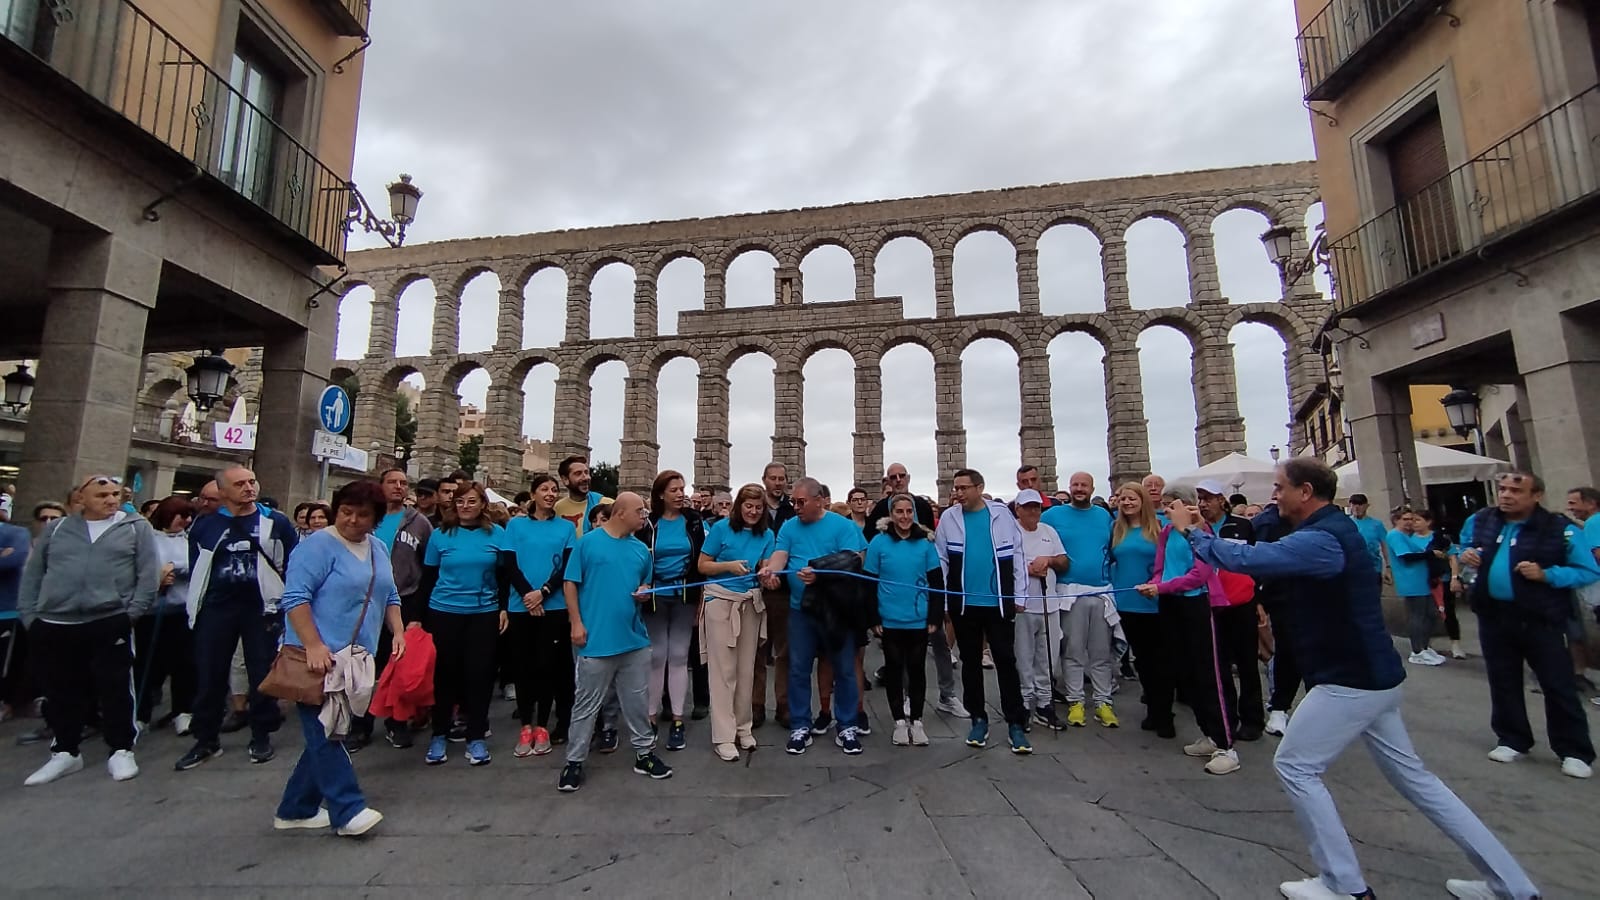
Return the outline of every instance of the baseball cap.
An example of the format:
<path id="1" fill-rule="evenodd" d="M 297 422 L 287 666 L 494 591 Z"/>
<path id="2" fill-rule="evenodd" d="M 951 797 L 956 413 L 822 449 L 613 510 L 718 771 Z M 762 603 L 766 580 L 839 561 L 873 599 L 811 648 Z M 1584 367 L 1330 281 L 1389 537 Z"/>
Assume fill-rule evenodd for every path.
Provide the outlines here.
<path id="1" fill-rule="evenodd" d="M 417 495 L 430 494 L 436 494 L 440 483 L 437 479 L 429 478 L 425 478 L 418 481 L 414 486 L 414 490 Z"/>
<path id="2" fill-rule="evenodd" d="M 1195 484 L 1194 489 L 1198 492 L 1203 492 L 1221 497 L 1225 497 L 1227 493 L 1226 487 L 1218 481 L 1214 479 L 1206 479 L 1200 481 Z"/>
<path id="3" fill-rule="evenodd" d="M 1018 493 L 1013 502 L 1018 506 L 1031 504 L 1036 505 L 1042 505 L 1043 501 L 1039 491 L 1032 489 L 1024 489 Z"/>

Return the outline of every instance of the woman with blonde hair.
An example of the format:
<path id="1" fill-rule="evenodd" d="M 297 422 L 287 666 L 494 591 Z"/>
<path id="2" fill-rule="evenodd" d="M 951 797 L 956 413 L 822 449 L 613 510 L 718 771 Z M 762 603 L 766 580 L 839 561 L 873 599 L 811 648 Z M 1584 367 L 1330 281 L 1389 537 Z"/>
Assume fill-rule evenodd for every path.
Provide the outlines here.
<path id="1" fill-rule="evenodd" d="M 755 483 L 740 487 L 729 515 L 711 526 L 698 556 L 697 569 L 705 578 L 721 580 L 704 588 L 701 645 L 708 662 L 712 743 L 719 758 L 732 763 L 740 758 L 740 750 L 754 750 L 752 697 L 755 655 L 765 629 L 765 606 L 762 591 L 754 576 L 775 549 L 775 535 L 766 506 L 764 489 Z"/>
<path id="2" fill-rule="evenodd" d="M 1130 645 L 1146 708 L 1141 728 L 1164 738 L 1176 737 L 1172 709 L 1175 680 L 1173 666 L 1162 635 L 1157 598 L 1137 591 L 1137 587 L 1152 581 L 1160 525 L 1155 509 L 1142 485 L 1137 482 L 1126 482 L 1118 488 L 1111 501 L 1116 513 L 1110 545 L 1111 583 L 1121 624 Z"/>

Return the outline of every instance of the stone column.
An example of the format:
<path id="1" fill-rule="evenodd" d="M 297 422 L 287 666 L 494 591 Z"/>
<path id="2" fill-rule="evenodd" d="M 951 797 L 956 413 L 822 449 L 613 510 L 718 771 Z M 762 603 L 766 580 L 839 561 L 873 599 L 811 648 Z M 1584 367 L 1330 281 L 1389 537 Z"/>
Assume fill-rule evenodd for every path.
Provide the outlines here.
<path id="1" fill-rule="evenodd" d="M 565 342 L 576 342 L 589 340 L 591 335 L 590 326 L 590 312 L 591 304 L 590 287 L 593 273 L 584 272 L 575 277 L 569 279 L 567 300 Z"/>
<path id="2" fill-rule="evenodd" d="M 774 269 L 774 301 L 776 306 L 800 305 L 804 302 L 803 289 L 803 276 L 797 266 L 781 265 Z"/>
<path id="3" fill-rule="evenodd" d="M 366 356 L 372 359 L 392 359 L 396 354 L 396 335 L 398 319 L 398 292 L 391 287 L 382 293 L 375 291 L 371 305 L 369 340 Z"/>
<path id="4" fill-rule="evenodd" d="M 1285 365 L 1286 383 L 1289 395 L 1289 412 L 1291 420 L 1284 425 L 1288 429 L 1292 429 L 1293 416 L 1309 398 L 1324 375 L 1324 364 L 1321 356 L 1306 345 L 1298 343 L 1292 334 L 1285 338 Z"/>
<path id="5" fill-rule="evenodd" d="M 936 410 L 935 433 L 937 473 L 937 502 L 942 503 L 949 498 L 954 472 L 966 466 L 966 433 L 964 427 L 962 400 L 962 366 L 960 355 L 935 356 L 934 369 Z"/>
<path id="6" fill-rule="evenodd" d="M 486 425 L 484 439 L 480 448 L 479 478 L 487 477 L 496 488 L 509 496 L 517 491 L 527 489 L 527 479 L 522 470 L 521 433 L 519 425 L 525 398 L 520 386 L 491 384 L 486 395 Z"/>
<path id="7" fill-rule="evenodd" d="M 656 274 L 642 271 L 636 274 L 633 302 L 633 311 L 634 321 L 633 336 L 637 338 L 646 338 L 658 336 L 659 330 L 657 282 Z"/>
<path id="8" fill-rule="evenodd" d="M 1600 437 L 1591 424 L 1600 420 L 1600 401 L 1593 387 L 1600 382 L 1600 329 L 1575 317 L 1551 316 L 1516 320 L 1513 326 L 1513 343 L 1527 401 L 1525 414 L 1537 473 L 1547 481 L 1546 504 L 1559 509 L 1566 491 L 1573 486 L 1594 484 L 1600 474 Z"/>
<path id="9" fill-rule="evenodd" d="M 459 352 L 459 324 L 460 296 L 451 288 L 445 287 L 437 290 L 433 314 L 432 333 L 430 353 L 435 356 L 454 355 Z"/>
<path id="10" fill-rule="evenodd" d="M 1108 413 L 1108 454 L 1112 484 L 1107 487 L 1107 494 L 1125 481 L 1137 481 L 1150 472 L 1148 422 L 1143 408 L 1142 385 L 1138 348 L 1133 342 L 1115 344 L 1108 348 L 1105 357 L 1105 391 Z"/>
<path id="11" fill-rule="evenodd" d="M 63 499 L 64 490 L 95 474 L 124 477 L 134 425 L 135 401 L 142 368 L 143 342 L 149 311 L 155 304 L 161 276 L 161 259 L 113 236 L 83 236 L 58 230 L 50 248 L 46 278 L 47 301 L 37 375 L 22 448 L 20 494 L 15 509 L 27 510 L 43 499 Z"/>
<path id="12" fill-rule="evenodd" d="M 725 371 L 707 366 L 700 371 L 698 382 L 697 425 L 695 440 L 695 486 L 718 490 L 730 490 L 729 393 L 729 382 Z"/>
<path id="13" fill-rule="evenodd" d="M 719 311 L 725 309 L 726 303 L 726 275 L 724 269 L 709 265 L 705 267 L 703 308 L 708 311 Z"/>
<path id="14" fill-rule="evenodd" d="M 590 421 L 591 389 L 588 380 L 563 375 L 555 381 L 552 444 L 551 448 L 552 466 L 568 455 L 587 455 L 592 451 L 588 440 Z"/>
<path id="15" fill-rule="evenodd" d="M 875 282 L 875 258 L 867 255 L 859 255 L 854 257 L 855 283 L 855 299 L 859 301 L 870 300 L 876 295 Z"/>
<path id="16" fill-rule="evenodd" d="M 494 347 L 495 351 L 514 351 L 522 349 L 522 344 L 524 325 L 524 298 L 520 291 L 513 289 L 503 289 L 499 292 L 497 318 L 497 333 Z"/>
<path id="17" fill-rule="evenodd" d="M 1019 384 L 1021 396 L 1020 412 L 1021 422 L 1019 433 L 1022 463 L 1037 466 L 1042 485 L 1048 489 L 1055 487 L 1057 477 L 1053 419 L 1051 405 L 1051 383 L 1048 352 L 1027 352 L 1019 357 Z"/>
<path id="18" fill-rule="evenodd" d="M 882 379 L 879 361 L 875 358 L 857 363 L 855 370 L 855 415 L 853 479 L 855 484 L 867 488 L 870 496 L 877 496 L 872 486 L 878 484 L 884 471 L 884 434 L 882 430 Z"/>
<path id="19" fill-rule="evenodd" d="M 1208 230 L 1186 235 L 1186 249 L 1189 283 L 1190 303 L 1201 304 L 1223 302 L 1218 275 L 1213 237 Z"/>
<path id="20" fill-rule="evenodd" d="M 1411 427 L 1411 404 L 1408 384 L 1398 379 L 1391 381 L 1368 377 L 1353 366 L 1345 368 L 1345 413 L 1349 423 L 1361 474 L 1361 489 L 1372 500 L 1372 507 L 1380 516 L 1404 501 L 1424 502 L 1425 495 L 1416 458 L 1415 441 Z M 1359 364 L 1360 355 L 1342 351 L 1340 359 Z"/>
<path id="21" fill-rule="evenodd" d="M 657 439 L 657 398 L 655 381 L 647 377 L 630 376 L 625 379 L 623 416 L 626 427 L 620 444 L 619 485 L 621 489 L 639 491 L 646 497 L 658 470 L 659 446 Z"/>
<path id="22" fill-rule="evenodd" d="M 384 391 L 381 385 L 362 384 L 357 394 L 352 398 L 354 422 L 351 441 L 354 447 L 372 453 L 375 443 L 378 452 L 393 455 L 398 453 L 395 437 L 395 391 Z"/>
<path id="23" fill-rule="evenodd" d="M 318 463 L 310 454 L 313 433 L 319 426 L 313 414 L 319 395 L 328 384 L 327 373 L 333 342 L 332 332 L 301 331 L 269 342 L 265 345 L 261 363 L 262 377 L 258 423 L 258 440 L 254 456 L 254 469 L 264 492 L 283 498 L 302 498 L 315 496 L 318 479 Z"/>
<path id="24" fill-rule="evenodd" d="M 1196 445 L 1199 463 L 1205 465 L 1233 452 L 1244 453 L 1246 448 L 1243 420 L 1238 407 L 1234 361 L 1229 342 L 1214 346 L 1201 342 L 1195 347 L 1192 359 L 1192 384 L 1197 416 Z"/>
<path id="25" fill-rule="evenodd" d="M 1122 309 L 1131 309 L 1131 303 L 1128 276 L 1126 243 L 1122 236 L 1118 235 L 1105 241 L 1102 247 L 1102 271 L 1105 295 L 1105 306 L 1107 310 Z"/>
<path id="26" fill-rule="evenodd" d="M 936 303 L 936 317 L 947 318 L 957 315 L 953 287 L 953 267 L 954 253 L 953 249 L 936 249 L 933 254 L 934 274 L 934 284 Z"/>
<path id="27" fill-rule="evenodd" d="M 791 483 L 805 474 L 805 445 L 803 415 L 803 376 L 801 368 L 792 358 L 782 357 L 776 361 L 774 376 L 774 433 L 772 439 L 772 459 L 787 466 Z"/>
<path id="28" fill-rule="evenodd" d="M 1039 314 L 1040 310 L 1040 296 L 1037 240 L 1025 239 L 1016 245 L 1016 269 L 1018 284 L 1019 310 L 1023 313 Z"/>
<path id="29" fill-rule="evenodd" d="M 445 385 L 442 376 L 428 379 L 416 413 L 417 430 L 413 453 L 422 477 L 439 477 L 457 468 L 459 463 L 460 402 L 456 389 Z"/>

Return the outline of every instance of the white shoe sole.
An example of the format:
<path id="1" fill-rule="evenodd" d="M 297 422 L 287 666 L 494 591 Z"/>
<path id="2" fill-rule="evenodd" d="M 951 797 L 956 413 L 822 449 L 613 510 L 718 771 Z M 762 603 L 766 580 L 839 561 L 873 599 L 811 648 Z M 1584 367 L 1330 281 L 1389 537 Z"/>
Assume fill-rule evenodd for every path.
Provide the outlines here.
<path id="1" fill-rule="evenodd" d="M 273 826 L 275 830 L 290 830 L 327 828 L 332 824 L 326 810 L 320 810 L 317 816 L 307 819 L 285 819 L 274 817 Z"/>
<path id="2" fill-rule="evenodd" d="M 372 809 L 373 815 L 358 825 L 354 818 L 351 823 L 337 829 L 337 835 L 355 837 L 364 835 L 383 821 L 383 815 Z"/>

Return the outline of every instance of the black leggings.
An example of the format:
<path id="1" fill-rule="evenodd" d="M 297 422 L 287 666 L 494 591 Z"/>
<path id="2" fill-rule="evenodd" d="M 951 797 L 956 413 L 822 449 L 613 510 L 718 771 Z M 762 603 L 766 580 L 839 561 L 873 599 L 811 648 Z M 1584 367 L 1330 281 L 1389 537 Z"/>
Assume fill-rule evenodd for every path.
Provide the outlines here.
<path id="1" fill-rule="evenodd" d="M 171 694 L 169 708 L 172 714 L 192 713 L 196 687 L 196 671 L 194 663 L 191 634 L 184 607 L 162 609 L 158 631 L 154 612 L 134 621 L 135 657 L 135 689 L 138 699 L 136 715 L 139 722 L 151 723 L 154 710 L 162 696 L 163 684 L 170 681 Z"/>
<path id="2" fill-rule="evenodd" d="M 469 741 L 483 739 L 488 729 L 488 710 L 494 688 L 496 668 L 495 654 L 498 637 L 498 612 L 460 614 L 429 610 L 428 626 L 434 640 L 437 656 L 434 680 L 435 702 L 432 715 L 433 737 L 447 736 L 451 728 L 454 707 L 460 706 L 466 721 L 466 736 Z"/>
<path id="3" fill-rule="evenodd" d="M 1162 634 L 1170 654 L 1179 661 L 1177 672 L 1199 728 L 1220 749 L 1232 749 L 1232 730 L 1222 714 L 1225 702 L 1217 653 L 1218 646 L 1215 625 L 1208 595 L 1191 596 L 1163 594 L 1159 599 L 1159 616 Z"/>
<path id="4" fill-rule="evenodd" d="M 1147 719 L 1156 727 L 1172 724 L 1175 680 L 1173 660 L 1164 641 L 1159 613 L 1131 612 L 1123 611 L 1119 615 L 1134 658 L 1134 664 L 1144 698 Z"/>
<path id="5" fill-rule="evenodd" d="M 542 616 L 510 614 L 510 663 L 517 692 L 517 716 L 522 724 L 550 728 L 552 710 L 555 714 L 555 734 L 564 735 L 570 722 L 575 686 L 575 666 L 571 651 L 569 615 L 565 609 L 546 611 Z"/>
<path id="6" fill-rule="evenodd" d="M 929 635 L 926 628 L 906 629 L 884 628 L 882 636 L 882 647 L 886 668 L 885 686 L 893 718 L 897 721 L 906 720 L 917 721 L 923 718 L 926 689 L 926 654 Z M 907 691 L 909 691 L 909 717 L 904 710 Z"/>

